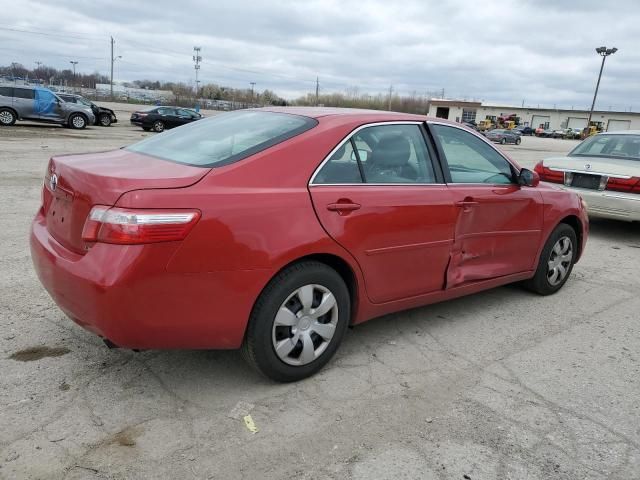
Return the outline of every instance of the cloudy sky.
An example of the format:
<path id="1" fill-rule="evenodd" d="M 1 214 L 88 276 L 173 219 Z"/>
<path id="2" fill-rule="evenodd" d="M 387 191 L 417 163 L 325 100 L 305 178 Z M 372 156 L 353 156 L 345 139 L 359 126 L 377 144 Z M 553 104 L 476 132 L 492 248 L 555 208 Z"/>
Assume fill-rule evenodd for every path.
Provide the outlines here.
<path id="1" fill-rule="evenodd" d="M 585 0 L 569 2 L 549 0 L 492 1 L 432 0 L 401 1 L 351 0 L 260 1 L 256 0 L 158 0 L 152 1 L 111 0 L 98 2 L 90 0 L 0 0 L 0 66 L 16 61 L 32 67 L 37 60 L 58 68 L 69 68 L 69 60 L 78 60 L 78 71 L 109 73 L 109 36 L 115 37 L 116 54 L 123 57 L 116 62 L 115 77 L 122 80 L 151 79 L 193 82 L 192 46 L 202 46 L 201 81 L 244 88 L 256 81 L 256 90 L 271 89 L 289 99 L 315 90 L 315 77 L 319 77 L 322 92 L 343 91 L 355 87 L 363 93 L 387 92 L 390 84 L 397 93 L 423 95 L 444 89 L 447 98 L 474 99 L 504 103 L 585 108 L 590 104 L 600 63 L 594 48 L 601 45 L 617 47 L 620 51 L 607 59 L 597 106 L 604 109 L 640 111 L 640 2 L 634 0 L 613 2 Z"/>

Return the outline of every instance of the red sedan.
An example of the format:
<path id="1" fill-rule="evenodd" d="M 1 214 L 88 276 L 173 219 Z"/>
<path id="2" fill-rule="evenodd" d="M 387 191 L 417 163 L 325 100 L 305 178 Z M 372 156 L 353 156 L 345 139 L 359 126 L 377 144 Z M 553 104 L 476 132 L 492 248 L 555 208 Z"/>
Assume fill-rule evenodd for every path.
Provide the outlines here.
<path id="1" fill-rule="evenodd" d="M 336 351 L 348 326 L 388 313 L 462 296 L 517 281 L 546 296 L 561 289 L 584 250 L 589 224 L 582 201 L 576 194 L 539 182 L 537 173 L 520 167 L 478 134 L 455 123 L 408 114 L 335 109 L 273 108 L 227 113 L 178 128 L 113 152 L 53 157 L 49 162 L 43 188 L 43 203 L 31 227 L 31 253 L 39 279 L 62 310 L 75 322 L 105 339 L 107 345 L 139 349 L 164 348 L 243 349 L 247 360 L 265 375 L 280 381 L 295 381 L 317 372 Z"/>

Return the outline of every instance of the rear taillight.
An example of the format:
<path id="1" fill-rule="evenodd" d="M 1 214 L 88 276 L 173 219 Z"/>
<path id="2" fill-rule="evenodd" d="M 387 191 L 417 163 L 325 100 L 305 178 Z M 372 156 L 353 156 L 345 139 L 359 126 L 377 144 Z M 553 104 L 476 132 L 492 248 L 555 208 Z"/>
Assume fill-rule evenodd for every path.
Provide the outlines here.
<path id="1" fill-rule="evenodd" d="M 622 192 L 631 193 L 640 193 L 640 177 L 633 177 L 628 179 L 616 178 L 609 178 L 606 185 L 606 190 Z"/>
<path id="2" fill-rule="evenodd" d="M 544 181 L 554 183 L 564 183 L 564 173 L 561 171 L 553 170 L 545 166 L 543 162 L 541 161 L 534 167 L 534 171 L 539 175 L 541 181 Z"/>
<path id="3" fill-rule="evenodd" d="M 175 241 L 184 239 L 202 215 L 196 210 L 141 210 L 102 206 L 98 205 L 93 207 L 84 225 L 82 236 L 83 240 L 88 243 L 99 242 L 117 244 L 140 244 Z"/>

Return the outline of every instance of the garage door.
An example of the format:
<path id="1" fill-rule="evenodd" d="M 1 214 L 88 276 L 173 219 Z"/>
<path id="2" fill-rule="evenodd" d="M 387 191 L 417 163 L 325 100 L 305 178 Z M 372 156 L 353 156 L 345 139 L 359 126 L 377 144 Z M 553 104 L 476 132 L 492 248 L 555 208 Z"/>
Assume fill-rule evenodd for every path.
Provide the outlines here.
<path id="1" fill-rule="evenodd" d="M 568 118 L 567 128 L 578 129 L 582 129 L 586 127 L 587 125 L 587 118 L 571 117 Z"/>
<path id="2" fill-rule="evenodd" d="M 550 116 L 534 115 L 533 114 L 531 125 L 532 128 L 537 128 L 542 124 L 544 129 L 545 128 L 549 128 Z"/>
<path id="3" fill-rule="evenodd" d="M 621 120 L 609 119 L 607 127 L 607 131 L 629 130 L 631 121 L 629 120 Z"/>

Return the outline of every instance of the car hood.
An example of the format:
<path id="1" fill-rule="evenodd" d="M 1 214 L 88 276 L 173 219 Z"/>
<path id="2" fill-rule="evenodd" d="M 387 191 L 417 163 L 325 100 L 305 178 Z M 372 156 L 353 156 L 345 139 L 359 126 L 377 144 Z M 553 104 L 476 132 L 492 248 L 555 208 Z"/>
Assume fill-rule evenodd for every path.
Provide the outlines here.
<path id="1" fill-rule="evenodd" d="M 625 177 L 636 176 L 640 176 L 640 160 L 623 159 L 603 157 L 597 157 L 566 156 L 562 157 L 553 157 L 544 160 L 544 166 L 551 169 L 578 171 L 576 172 L 597 173 L 604 174 L 610 176 L 620 176 Z"/>

